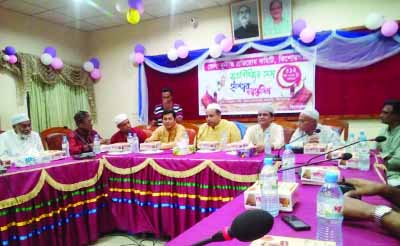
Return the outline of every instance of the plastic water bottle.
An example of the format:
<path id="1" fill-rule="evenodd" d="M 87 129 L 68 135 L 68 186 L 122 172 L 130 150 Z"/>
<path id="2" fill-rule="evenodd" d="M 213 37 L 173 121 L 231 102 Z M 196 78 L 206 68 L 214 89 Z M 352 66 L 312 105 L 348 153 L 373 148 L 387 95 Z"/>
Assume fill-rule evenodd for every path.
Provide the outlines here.
<path id="1" fill-rule="evenodd" d="M 138 153 L 139 151 L 139 139 L 136 133 L 134 133 L 133 136 L 132 151 L 132 153 Z"/>
<path id="2" fill-rule="evenodd" d="M 282 167 L 283 169 L 288 168 L 293 168 L 293 169 L 283 171 L 283 173 L 282 180 L 285 182 L 296 182 L 295 171 L 295 170 L 293 167 L 295 166 L 295 155 L 292 150 L 291 145 L 287 144 L 285 145 L 285 149 L 282 156 Z"/>
<path id="3" fill-rule="evenodd" d="M 355 142 L 355 135 L 354 133 L 350 133 L 348 138 L 346 142 L 346 145 L 350 144 Z M 355 153 L 355 145 L 351 146 L 350 146 L 346 148 L 346 152 L 351 153 Z"/>
<path id="4" fill-rule="evenodd" d="M 363 171 L 368 171 L 370 168 L 370 151 L 367 140 L 365 135 L 361 135 L 363 136 L 360 136 L 360 141 L 363 141 L 359 143 L 358 150 L 359 163 L 358 164 L 359 169 Z"/>
<path id="5" fill-rule="evenodd" d="M 93 151 L 95 154 L 99 154 L 101 152 L 100 145 L 100 140 L 98 135 L 96 134 L 94 138 L 93 145 Z"/>
<path id="6" fill-rule="evenodd" d="M 265 157 L 271 157 L 272 155 L 272 148 L 270 142 L 270 131 L 268 130 L 266 130 L 264 136 L 264 149 Z"/>
<path id="7" fill-rule="evenodd" d="M 70 157 L 69 144 L 67 136 L 64 135 L 63 137 L 62 144 L 62 151 L 66 152 L 65 153 L 65 157 Z"/>
<path id="8" fill-rule="evenodd" d="M 261 209 L 262 209 L 270 213 L 274 217 L 278 216 L 280 206 L 278 192 L 278 178 L 276 170 L 273 164 L 273 158 L 264 158 L 264 165 L 259 176 L 260 189 L 261 193 Z"/>
<path id="9" fill-rule="evenodd" d="M 226 148 L 228 141 L 227 136 L 228 138 L 227 133 L 225 130 L 221 135 L 221 147 L 220 145 L 221 150 L 227 149 Z"/>
<path id="10" fill-rule="evenodd" d="M 317 240 L 328 241 L 335 241 L 337 246 L 342 246 L 342 233 L 343 211 L 343 205 L 344 201 L 342 192 L 337 184 L 338 175 L 334 172 L 328 172 L 325 176 L 325 184 L 321 188 L 318 194 L 317 199 Z"/>
<path id="11" fill-rule="evenodd" d="M 189 137 L 186 131 L 183 133 L 182 141 L 183 143 L 183 147 L 186 148 L 189 146 Z"/>
<path id="12" fill-rule="evenodd" d="M 127 144 L 128 142 L 130 152 L 134 153 L 134 140 L 131 132 L 129 132 L 127 138 Z"/>

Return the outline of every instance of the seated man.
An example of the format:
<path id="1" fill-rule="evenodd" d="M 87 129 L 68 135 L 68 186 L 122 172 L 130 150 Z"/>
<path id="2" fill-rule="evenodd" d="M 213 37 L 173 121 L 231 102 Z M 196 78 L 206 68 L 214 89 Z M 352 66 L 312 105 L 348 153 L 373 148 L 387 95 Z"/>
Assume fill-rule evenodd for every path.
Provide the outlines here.
<path id="1" fill-rule="evenodd" d="M 258 111 L 258 118 L 257 116 L 258 124 L 254 125 L 248 128 L 244 137 L 244 142 L 255 145 L 258 152 L 264 152 L 264 140 L 265 134 L 268 130 L 270 135 L 269 142 L 272 148 L 277 149 L 281 148 L 284 144 L 284 135 L 283 128 L 279 125 L 273 123 L 274 117 L 274 109 L 269 105 L 263 105 Z"/>
<path id="2" fill-rule="evenodd" d="M 304 144 L 309 143 L 319 143 L 326 144 L 331 143 L 335 145 L 341 143 L 340 137 L 331 127 L 319 124 L 319 112 L 314 109 L 305 109 L 300 113 L 298 123 L 298 127 L 291 137 L 290 142 L 294 141 L 291 145 L 295 147 L 303 147 Z M 316 133 L 316 129 L 319 129 L 319 133 Z M 300 139 L 293 141 L 298 138 Z M 305 137 L 300 138 L 301 136 Z"/>
<path id="3" fill-rule="evenodd" d="M 214 141 L 221 142 L 224 134 L 226 133 L 227 143 L 231 143 L 236 142 L 241 140 L 241 136 L 239 130 L 234 123 L 221 118 L 221 109 L 218 104 L 212 103 L 207 106 L 206 115 L 207 113 L 207 122 L 201 125 L 198 132 L 196 142 L 207 141 Z"/>
<path id="4" fill-rule="evenodd" d="M 174 111 L 176 115 L 176 119 L 177 123 L 181 123 L 183 120 L 183 110 L 179 104 L 177 104 L 173 103 L 172 90 L 168 88 L 163 88 L 162 91 L 162 104 L 159 104 L 155 106 L 153 113 L 153 118 L 152 125 L 155 126 L 161 126 L 163 122 L 163 114 L 164 110 L 172 110 Z"/>
<path id="5" fill-rule="evenodd" d="M 365 196 L 376 195 L 381 196 L 398 207 L 400 206 L 400 189 L 380 183 L 378 183 L 362 179 L 346 179 L 343 183 L 352 185 L 356 189 L 345 193 L 344 206 L 343 215 L 355 219 L 375 221 L 379 227 L 381 226 L 395 236 L 400 238 L 400 213 L 389 207 L 370 204 L 366 202 L 352 197 L 357 196 Z"/>
<path id="6" fill-rule="evenodd" d="M 176 143 L 181 140 L 183 136 L 186 131 L 184 127 L 176 122 L 176 113 L 172 110 L 165 110 L 163 113 L 163 125 L 157 128 L 152 134 L 145 142 L 161 141 L 161 149 L 170 149 L 174 147 L 175 147 Z"/>
<path id="7" fill-rule="evenodd" d="M 25 155 L 36 154 L 40 152 L 44 151 L 41 139 L 38 133 L 32 131 L 31 122 L 27 115 L 24 113 L 19 114 L 15 115 L 11 118 L 11 122 L 13 129 L 7 131 L 0 135 L 0 159 L 5 160 L 16 157 Z"/>
<path id="8" fill-rule="evenodd" d="M 74 155 L 93 151 L 93 142 L 96 135 L 98 135 L 100 139 L 100 143 L 103 144 L 107 143 L 107 140 L 102 139 L 98 133 L 93 129 L 92 121 L 91 117 L 89 113 L 85 111 L 80 111 L 75 114 L 74 118 L 75 124 L 76 122 L 77 129 L 69 134 L 68 137 L 70 149 L 70 154 Z"/>
<path id="9" fill-rule="evenodd" d="M 145 131 L 144 133 L 142 129 L 136 127 L 132 128 L 129 120 L 126 114 L 119 114 L 114 118 L 114 122 L 118 128 L 120 130 L 114 134 L 111 138 L 110 140 L 110 144 L 116 143 L 127 142 L 127 137 L 129 133 L 134 134 L 136 134 L 139 140 L 139 143 L 143 143 L 145 141 L 147 137 Z"/>
<path id="10" fill-rule="evenodd" d="M 387 124 L 379 135 L 387 138 L 385 142 L 378 143 L 377 147 L 381 152 L 382 157 L 384 160 L 384 165 L 380 167 L 386 171 L 387 178 L 388 184 L 392 186 L 396 186 L 400 188 L 400 123 L 400 100 L 387 100 L 385 102 L 380 116 L 382 123 Z"/>

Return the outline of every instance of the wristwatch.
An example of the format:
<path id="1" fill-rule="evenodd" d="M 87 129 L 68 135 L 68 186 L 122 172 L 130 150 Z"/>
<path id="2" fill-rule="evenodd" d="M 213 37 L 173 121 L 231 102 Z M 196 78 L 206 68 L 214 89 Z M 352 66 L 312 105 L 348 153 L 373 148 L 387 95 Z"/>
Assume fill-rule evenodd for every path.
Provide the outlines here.
<path id="1" fill-rule="evenodd" d="M 374 218 L 375 222 L 379 225 L 381 225 L 382 220 L 385 215 L 389 214 L 392 210 L 390 207 L 381 205 L 376 207 L 374 213 Z"/>

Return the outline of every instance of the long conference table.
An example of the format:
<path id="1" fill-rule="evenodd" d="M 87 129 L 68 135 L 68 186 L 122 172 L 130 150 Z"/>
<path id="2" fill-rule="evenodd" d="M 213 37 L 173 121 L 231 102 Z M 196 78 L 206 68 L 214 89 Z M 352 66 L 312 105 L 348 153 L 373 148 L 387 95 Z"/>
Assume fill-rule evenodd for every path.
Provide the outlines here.
<path id="1" fill-rule="evenodd" d="M 116 230 L 131 233 L 151 232 L 158 236 L 168 236 L 175 238 L 167 245 L 188 245 L 207 237 L 223 227 L 229 225 L 235 216 L 244 210 L 242 192 L 255 182 L 262 166 L 263 154 L 250 158 L 242 158 L 222 152 L 214 153 L 199 153 L 183 156 L 175 156 L 169 151 L 157 154 L 99 155 L 96 159 L 84 160 L 76 160 L 68 159 L 21 168 L 13 167 L 0 177 L 0 245 L 86 245 L 97 240 L 102 235 Z M 315 202 L 318 186 L 300 185 L 300 200 L 296 206 L 294 213 L 311 225 L 313 230 L 306 232 L 294 232 L 277 218 L 270 234 L 309 238 L 315 238 Z M 351 245 L 364 242 L 368 245 L 400 245 L 398 241 L 370 223 L 345 221 L 344 226 L 344 245 Z M 341 172 L 347 177 L 361 177 L 378 180 L 374 171 L 364 172 L 353 170 L 345 170 Z M 309 159 L 309 155 L 296 155 L 297 162 L 302 163 Z M 214 245 L 249 245 L 235 241 L 220 243 Z M 380 204 L 386 204 L 381 198 L 371 197 L 365 199 Z"/>

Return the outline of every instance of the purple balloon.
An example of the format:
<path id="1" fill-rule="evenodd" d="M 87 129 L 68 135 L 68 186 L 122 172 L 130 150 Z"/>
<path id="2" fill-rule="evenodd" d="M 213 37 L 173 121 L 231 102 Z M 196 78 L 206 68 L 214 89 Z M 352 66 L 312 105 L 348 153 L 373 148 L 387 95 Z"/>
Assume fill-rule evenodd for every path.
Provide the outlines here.
<path id="1" fill-rule="evenodd" d="M 226 38 L 226 36 L 224 34 L 220 33 L 215 36 L 214 40 L 216 44 L 220 44 L 222 40 Z"/>
<path id="2" fill-rule="evenodd" d="M 53 58 L 56 57 L 57 53 L 55 48 L 51 46 L 49 46 L 45 48 L 43 52 L 44 53 L 50 54 Z"/>
<path id="3" fill-rule="evenodd" d="M 89 60 L 92 64 L 93 62 L 94 68 L 99 69 L 100 67 L 100 62 L 98 58 L 94 57 L 95 58 L 92 58 Z"/>
<path id="4" fill-rule="evenodd" d="M 177 49 L 181 46 L 185 45 L 185 44 L 183 40 L 176 40 L 174 44 L 175 49 Z"/>
<path id="5" fill-rule="evenodd" d="M 300 35 L 301 31 L 307 26 L 306 21 L 302 19 L 300 19 L 296 20 L 293 24 L 292 31 L 293 35 Z"/>
<path id="6" fill-rule="evenodd" d="M 14 47 L 10 46 L 6 46 L 4 52 L 8 55 L 15 55 L 16 53 L 16 51 Z"/>
<path id="7" fill-rule="evenodd" d="M 137 1 L 136 8 L 139 12 L 141 14 L 145 13 L 144 12 L 144 5 L 142 1 L 140 0 L 141 1 Z"/>
<path id="8" fill-rule="evenodd" d="M 139 1 L 137 0 L 128 0 L 128 4 L 130 8 L 132 8 L 136 9 L 137 7 L 137 5 Z"/>
<path id="9" fill-rule="evenodd" d="M 134 51 L 135 49 L 135 53 L 139 53 L 144 54 L 145 51 L 145 47 L 141 44 L 136 44 Z"/>

